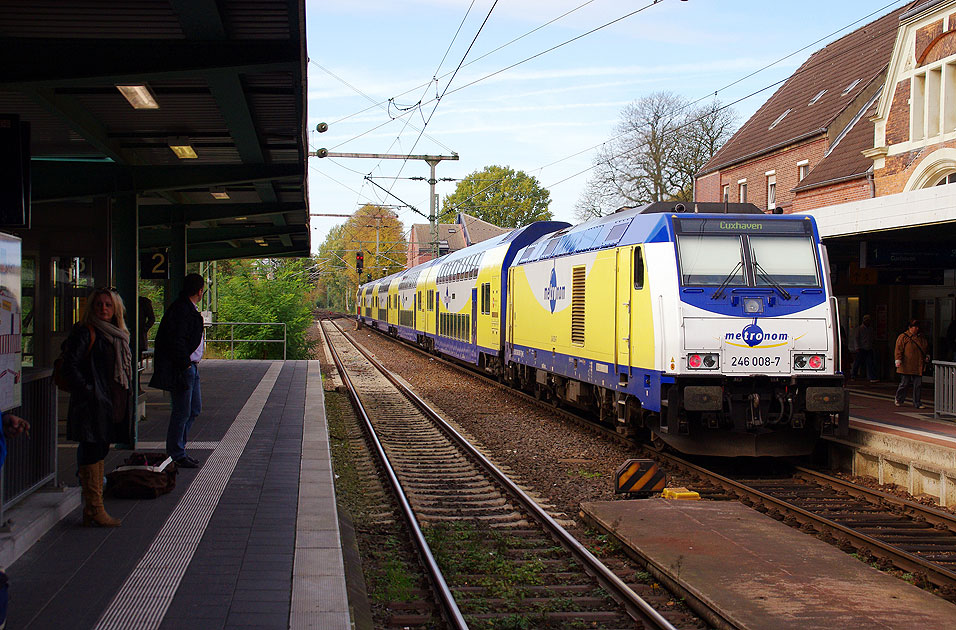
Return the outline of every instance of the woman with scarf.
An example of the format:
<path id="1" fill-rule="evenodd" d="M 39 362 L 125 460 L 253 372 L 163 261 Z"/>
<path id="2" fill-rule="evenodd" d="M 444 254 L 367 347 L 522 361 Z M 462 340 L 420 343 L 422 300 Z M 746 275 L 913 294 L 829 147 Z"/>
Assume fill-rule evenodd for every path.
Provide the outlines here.
<path id="1" fill-rule="evenodd" d="M 77 463 L 84 504 L 83 513 L 83 526 L 117 527 L 121 523 L 106 512 L 103 501 L 104 459 L 111 443 L 124 434 L 133 412 L 133 397 L 130 390 L 133 382 L 131 350 L 129 344 L 130 334 L 124 319 L 124 303 L 115 289 L 96 289 L 89 297 L 83 315 L 62 345 L 62 372 L 69 384 L 71 393 L 67 421 L 67 438 L 78 442 Z"/>

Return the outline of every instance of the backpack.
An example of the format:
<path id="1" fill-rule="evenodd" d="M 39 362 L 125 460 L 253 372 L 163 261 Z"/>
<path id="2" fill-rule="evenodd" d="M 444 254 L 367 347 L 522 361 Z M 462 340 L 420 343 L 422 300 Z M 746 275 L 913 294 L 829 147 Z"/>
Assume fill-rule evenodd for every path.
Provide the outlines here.
<path id="1" fill-rule="evenodd" d="M 107 488 L 115 497 L 129 499 L 154 499 L 173 490 L 176 484 L 177 467 L 170 457 L 162 453 L 145 453 L 135 452 L 125 459 L 124 464 L 107 474 Z"/>
<path id="2" fill-rule="evenodd" d="M 61 355 L 54 361 L 53 370 L 53 377 L 55 385 L 60 390 L 69 393 L 71 390 L 70 384 L 62 372 L 63 355 L 61 351 Z M 96 337 L 95 330 L 91 325 L 87 324 L 90 334 L 90 339 L 85 356 L 89 355 Z"/>

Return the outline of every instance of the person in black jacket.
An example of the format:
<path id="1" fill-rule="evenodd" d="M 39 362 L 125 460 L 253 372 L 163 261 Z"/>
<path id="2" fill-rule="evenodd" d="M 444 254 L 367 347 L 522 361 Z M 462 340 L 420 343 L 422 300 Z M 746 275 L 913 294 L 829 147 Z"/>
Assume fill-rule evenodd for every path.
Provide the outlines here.
<path id="1" fill-rule="evenodd" d="M 201 395 L 198 365 L 202 357 L 204 348 L 204 321 L 196 306 L 201 299 L 205 288 L 205 280 L 198 274 L 189 274 L 184 279 L 182 292 L 164 313 L 154 341 L 154 372 L 149 386 L 171 392 L 171 411 L 166 443 L 167 454 L 182 468 L 198 468 L 198 461 L 188 456 L 185 449 L 189 431 L 195 419 L 201 411 Z"/>
<path id="2" fill-rule="evenodd" d="M 133 382 L 132 359 L 129 343 L 130 334 L 125 322 L 123 301 L 115 289 L 96 289 L 88 299 L 83 315 L 62 345 L 62 373 L 69 385 L 70 397 L 67 421 L 67 438 L 78 442 L 77 462 L 84 503 L 82 524 L 89 526 L 117 527 L 121 522 L 106 513 L 103 501 L 104 459 L 111 443 L 124 435 L 132 419 L 134 398 L 131 394 Z"/>

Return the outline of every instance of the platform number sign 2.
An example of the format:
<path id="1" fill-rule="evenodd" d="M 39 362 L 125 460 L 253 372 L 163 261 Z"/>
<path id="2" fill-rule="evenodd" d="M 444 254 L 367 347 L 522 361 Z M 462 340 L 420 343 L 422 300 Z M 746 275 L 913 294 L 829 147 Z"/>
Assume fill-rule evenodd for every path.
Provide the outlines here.
<path id="1" fill-rule="evenodd" d="M 144 252 L 140 253 L 140 275 L 141 279 L 168 279 L 169 275 L 168 250 L 158 250 L 160 251 Z"/>

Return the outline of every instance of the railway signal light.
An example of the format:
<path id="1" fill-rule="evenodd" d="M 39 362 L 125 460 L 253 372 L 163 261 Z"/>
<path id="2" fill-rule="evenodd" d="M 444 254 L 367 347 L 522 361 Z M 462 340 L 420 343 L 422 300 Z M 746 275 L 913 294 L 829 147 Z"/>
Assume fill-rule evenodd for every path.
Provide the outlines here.
<path id="1" fill-rule="evenodd" d="M 357 252 L 355 258 L 356 270 L 357 274 L 361 274 L 363 270 L 364 260 L 364 254 L 361 252 Z"/>

